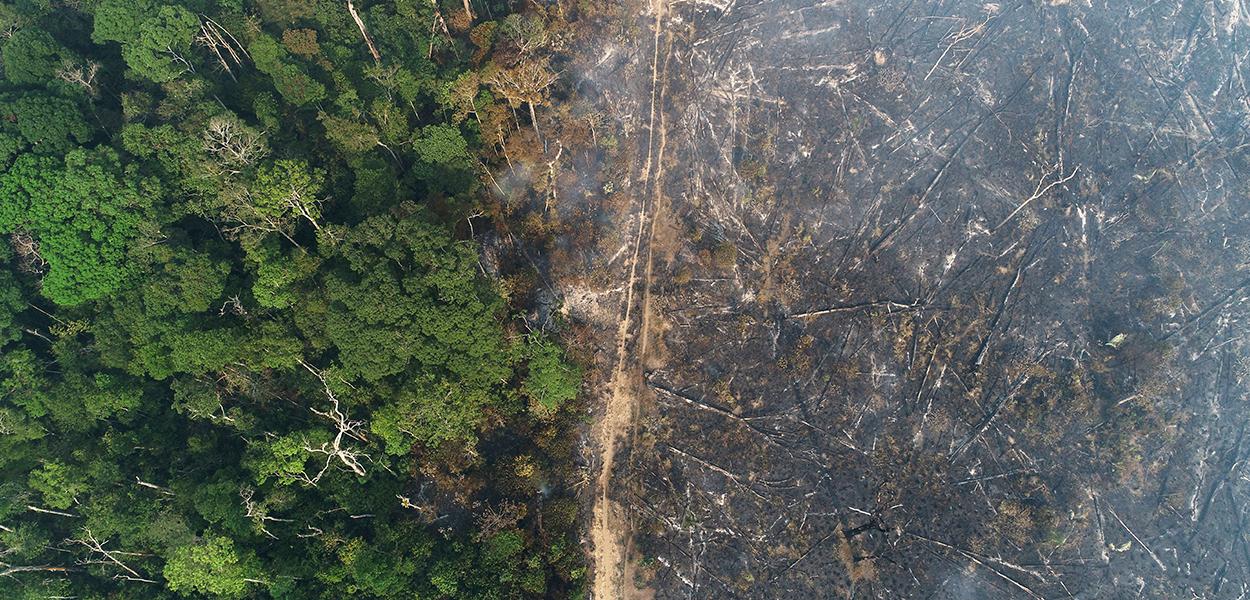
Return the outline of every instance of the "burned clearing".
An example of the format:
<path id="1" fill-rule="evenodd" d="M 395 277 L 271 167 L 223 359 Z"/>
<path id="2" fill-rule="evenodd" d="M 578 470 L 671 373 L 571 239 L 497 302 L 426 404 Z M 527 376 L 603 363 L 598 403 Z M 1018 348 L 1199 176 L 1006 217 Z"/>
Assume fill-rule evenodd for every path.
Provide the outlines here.
<path id="1" fill-rule="evenodd" d="M 662 91 L 649 90 L 660 117 L 648 123 L 644 98 L 625 122 L 651 171 L 633 175 L 632 194 L 658 186 L 648 213 L 622 211 L 619 242 L 632 249 L 656 276 L 613 280 L 635 322 L 605 366 L 629 360 L 638 407 L 631 434 L 608 431 L 620 441 L 603 492 L 630 517 L 634 568 L 596 563 L 597 578 L 629 576 L 624 588 L 650 588 L 657 598 L 1124 598 L 1239 598 L 1250 592 L 1250 480 L 1247 476 L 1247 298 L 1250 294 L 1250 206 L 1246 198 L 1248 16 L 1239 2 L 824 2 L 711 0 L 672 3 L 638 18 L 635 88 L 655 69 Z M 657 127 L 666 135 L 659 174 L 651 166 Z M 607 348 L 615 343 L 615 323 L 601 325 Z M 604 252 L 609 271 L 629 262 Z M 618 50 L 598 51 L 601 64 Z"/>

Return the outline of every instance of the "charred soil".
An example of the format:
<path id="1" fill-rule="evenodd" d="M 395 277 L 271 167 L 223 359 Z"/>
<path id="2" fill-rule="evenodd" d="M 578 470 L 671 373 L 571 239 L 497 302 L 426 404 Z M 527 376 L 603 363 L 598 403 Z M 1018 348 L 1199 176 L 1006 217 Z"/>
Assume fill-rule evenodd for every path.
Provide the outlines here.
<path id="1" fill-rule="evenodd" d="M 568 244 L 553 267 L 574 321 L 593 333 L 602 401 L 593 429 L 591 548 L 595 597 L 742 598 L 1235 598 L 1250 591 L 1250 477 L 1246 475 L 1250 218 L 1246 108 L 1250 23 L 1234 2 L 1158 2 L 1129 7 L 1117 2 L 827 2 L 707 0 L 624 10 L 573 70 L 579 92 L 609 114 L 621 145 L 579 164 L 592 244 Z"/>

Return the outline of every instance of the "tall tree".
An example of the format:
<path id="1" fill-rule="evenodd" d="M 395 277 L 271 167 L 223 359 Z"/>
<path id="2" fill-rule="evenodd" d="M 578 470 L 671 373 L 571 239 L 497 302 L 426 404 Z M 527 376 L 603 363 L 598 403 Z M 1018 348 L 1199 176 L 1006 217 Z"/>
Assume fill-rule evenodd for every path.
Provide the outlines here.
<path id="1" fill-rule="evenodd" d="M 129 253 L 137 247 L 157 240 L 155 199 L 161 195 L 158 182 L 138 178 L 124 171 L 119 155 L 111 149 L 101 148 L 92 150 L 71 150 L 61 159 L 31 154 L 20 155 L 0 177 L 0 232 L 29 231 L 39 242 L 39 253 L 50 269 L 42 282 L 42 294 L 59 304 L 70 306 L 101 298 L 118 289 L 136 270 Z"/>

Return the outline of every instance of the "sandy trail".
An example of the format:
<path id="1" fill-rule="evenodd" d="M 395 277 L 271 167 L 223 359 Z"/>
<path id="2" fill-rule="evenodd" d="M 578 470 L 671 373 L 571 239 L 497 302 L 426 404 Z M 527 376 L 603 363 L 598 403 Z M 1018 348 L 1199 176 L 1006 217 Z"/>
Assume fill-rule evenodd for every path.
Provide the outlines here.
<path id="1" fill-rule="evenodd" d="M 604 411 L 595 430 L 600 456 L 590 534 L 592 545 L 592 597 L 596 600 L 626 598 L 635 590 L 626 580 L 629 560 L 629 524 L 623 507 L 609 495 L 616 452 L 626 434 L 633 431 L 638 410 L 637 384 L 640 380 L 640 363 L 646 352 L 650 321 L 650 291 L 652 279 L 652 257 L 651 242 L 655 235 L 656 211 L 662 200 L 663 158 L 666 140 L 665 121 L 662 106 L 665 91 L 661 71 L 661 35 L 667 0 L 651 0 L 650 10 L 655 16 L 652 64 L 652 83 L 647 156 L 639 177 L 651 185 L 650 193 L 643 198 L 636 214 L 637 224 L 625 287 L 626 293 L 616 335 L 617 361 L 612 373 Z M 634 313 L 635 291 L 641 283 L 641 322 L 636 336 L 640 339 L 637 355 L 631 357 L 630 344 Z M 644 244 L 647 248 L 644 273 L 639 277 L 639 264 Z"/>

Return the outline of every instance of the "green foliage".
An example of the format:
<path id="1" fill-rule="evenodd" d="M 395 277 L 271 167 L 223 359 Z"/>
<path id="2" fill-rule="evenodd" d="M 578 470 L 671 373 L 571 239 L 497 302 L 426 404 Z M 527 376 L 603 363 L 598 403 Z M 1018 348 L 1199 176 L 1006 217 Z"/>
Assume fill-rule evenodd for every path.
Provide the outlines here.
<path id="1" fill-rule="evenodd" d="M 95 43 L 116 42 L 126 42 L 132 39 L 136 31 L 136 26 L 155 12 L 156 4 L 151 0 L 101 0 L 94 12 L 92 39 Z"/>
<path id="2" fill-rule="evenodd" d="M 52 421 L 65 431 L 84 431 L 97 421 L 113 417 L 137 407 L 141 400 L 141 391 L 132 385 L 128 379 L 103 372 L 98 372 L 91 376 L 71 374 L 60 384 L 53 387 L 47 401 L 47 407 Z"/>
<path id="3" fill-rule="evenodd" d="M 18 316 L 27 308 L 27 302 L 20 283 L 12 273 L 6 270 L 0 272 L 0 347 L 11 341 L 19 339 L 22 331 L 17 322 Z"/>
<path id="4" fill-rule="evenodd" d="M 262 17 L 265 21 L 282 25 L 288 25 L 293 24 L 301 20 L 311 18 L 314 13 L 315 3 L 304 0 L 257 0 L 256 5 L 259 9 Z"/>
<path id="5" fill-rule="evenodd" d="M 240 491 L 244 488 L 236 481 L 224 480 L 194 486 L 192 501 L 195 511 L 209 523 L 236 534 L 243 534 L 249 529 L 243 508 L 240 502 Z"/>
<path id="6" fill-rule="evenodd" d="M 29 479 L 29 487 L 40 494 L 44 504 L 55 509 L 68 509 L 75 503 L 75 497 L 87 489 L 86 483 L 76 469 L 56 461 L 46 461 L 39 468 L 31 472 Z"/>
<path id="7" fill-rule="evenodd" d="M 329 436 L 319 430 L 309 430 L 287 434 L 257 445 L 248 466 L 255 475 L 256 483 L 262 484 L 273 479 L 281 485 L 291 485 L 300 482 L 306 482 L 316 475 L 315 464 L 309 473 L 309 463 L 313 458 L 308 448 L 317 448 L 329 441 Z"/>
<path id="8" fill-rule="evenodd" d="M 78 145 L 87 141 L 91 132 L 75 103 L 64 98 L 41 92 L 29 92 L 17 94 L 0 94 L 0 132 L 0 164 L 7 165 L 19 153 L 63 155 Z"/>
<path id="9" fill-rule="evenodd" d="M 70 51 L 56 41 L 47 31 L 34 27 L 25 27 L 13 33 L 0 50 L 3 55 L 4 76 L 10 82 L 21 85 L 43 85 L 53 80 L 58 69 L 67 61 L 72 61 L 74 57 Z"/>
<path id="10" fill-rule="evenodd" d="M 530 408 L 541 415 L 548 415 L 559 409 L 560 406 L 576 397 L 581 383 L 581 369 L 565 361 L 562 349 L 550 341 L 538 336 L 530 336 L 527 340 L 526 349 L 528 372 L 520 390 L 535 403 Z"/>
<path id="11" fill-rule="evenodd" d="M 470 442 L 474 440 L 485 408 L 501 402 L 500 396 L 488 386 L 475 385 L 471 382 L 461 382 L 429 378 L 424 381 L 414 381 L 398 391 L 391 400 L 377 411 L 372 422 L 372 431 L 384 440 L 387 452 L 398 455 L 407 454 L 415 443 L 437 445 L 454 440 Z"/>
<path id="12" fill-rule="evenodd" d="M 452 168 L 468 168 L 471 159 L 468 149 L 467 143 L 456 128 L 445 125 L 432 125 L 423 129 L 416 146 L 417 154 L 424 160 L 435 165 Z"/>
<path id="13" fill-rule="evenodd" d="M 0 232 L 29 231 L 38 240 L 40 253 L 50 267 L 42 285 L 43 294 L 58 304 L 70 306 L 101 298 L 119 288 L 134 271 L 127 252 L 148 235 L 153 219 L 153 197 L 160 193 L 153 182 L 140 180 L 124 172 L 118 154 L 110 149 L 74 150 L 66 154 L 63 164 L 57 159 L 30 154 L 21 155 L 0 178 Z"/>
<path id="14" fill-rule="evenodd" d="M 279 128 L 280 124 L 280 112 L 277 100 L 272 93 L 265 92 L 257 94 L 253 101 L 253 110 L 257 118 L 266 129 L 275 130 Z"/>
<path id="15" fill-rule="evenodd" d="M 37 557 L 41 550 L 47 546 L 50 542 L 47 531 L 35 524 L 29 523 L 23 523 L 14 528 L 0 531 L 0 547 L 5 548 L 6 556 L 26 560 Z"/>
<path id="16" fill-rule="evenodd" d="M 123 40 L 122 55 L 128 66 L 141 76 L 157 83 L 169 82 L 192 69 L 188 62 L 192 42 L 200 26 L 198 18 L 187 9 L 177 6 L 162 6 L 155 13 L 140 21 L 137 30 L 137 37 L 131 40 Z"/>
<path id="17" fill-rule="evenodd" d="M 276 235 L 244 240 L 244 247 L 247 253 L 248 265 L 255 275 L 251 288 L 254 300 L 262 307 L 279 309 L 291 307 L 300 297 L 297 284 L 311 276 L 320 264 L 318 258 L 297 247 L 285 251 Z"/>
<path id="18" fill-rule="evenodd" d="M 318 322 L 307 320 L 301 325 L 315 341 L 319 338 L 336 348 L 346 373 L 372 382 L 401 372 L 413 363 L 430 374 L 452 377 L 484 386 L 507 379 L 509 368 L 497 316 L 503 305 L 497 294 L 478 278 L 476 254 L 470 246 L 454 241 L 446 231 L 425 221 L 414 205 L 405 205 L 394 214 L 372 217 L 351 230 L 337 250 L 336 268 L 329 270 L 321 280 L 323 305 L 312 304 L 320 311 Z"/>
<path id="19" fill-rule="evenodd" d="M 227 276 L 231 269 L 230 264 L 216 260 L 206 254 L 184 249 L 160 252 L 161 262 L 148 276 L 140 288 L 142 301 L 145 311 L 152 316 L 163 316 L 178 313 L 201 313 L 215 307 L 224 294 Z"/>
<path id="20" fill-rule="evenodd" d="M 539 519 L 533 485 L 542 480 L 557 495 L 542 505 L 558 506 L 573 412 L 563 410 L 581 378 L 552 340 L 518 334 L 523 326 L 488 276 L 456 216 L 478 202 L 482 164 L 499 165 L 502 156 L 483 146 L 479 131 L 511 132 L 510 114 L 483 89 L 470 44 L 514 52 L 479 15 L 475 42 L 456 24 L 430 48 L 436 5 L 416 0 L 356 4 L 384 57 L 377 65 L 362 47 L 359 30 L 340 2 L 279 0 L 100 0 L 64 5 L 42 0 L 0 4 L 4 80 L 0 82 L 0 241 L 0 311 L 0 550 L 5 565 L 47 565 L 4 578 L 4 598 L 497 598 L 569 598 L 579 586 L 575 509 Z M 478 531 L 482 508 L 506 502 L 518 520 Z M 101 561 L 96 541 L 126 564 Z"/>
<path id="21" fill-rule="evenodd" d="M 514 13 L 507 16 L 501 20 L 495 34 L 498 38 L 511 43 L 519 48 L 532 48 L 546 43 L 548 39 L 548 31 L 541 18 L 533 15 Z"/>
<path id="22" fill-rule="evenodd" d="M 264 217 L 278 221 L 304 216 L 313 222 L 320 219 L 319 198 L 322 174 L 309 168 L 305 162 L 296 160 L 284 159 L 260 167 L 257 171 L 250 192 L 251 205 Z"/>
<path id="23" fill-rule="evenodd" d="M 175 411 L 194 419 L 203 419 L 215 422 L 221 420 L 231 419 L 222 403 L 221 394 L 212 383 L 204 380 L 187 377 L 179 377 L 172 381 L 170 387 L 173 394 L 173 401 L 172 406 Z"/>
<path id="24" fill-rule="evenodd" d="M 191 70 L 190 53 L 191 45 L 200 28 L 200 21 L 191 11 L 179 6 L 157 4 L 148 0 L 103 0 L 95 10 L 92 38 L 96 43 L 119 42 L 122 48 L 121 54 L 127 65 L 138 75 L 157 83 L 169 82 Z"/>
<path id="25" fill-rule="evenodd" d="M 229 599 L 245 597 L 253 583 L 248 580 L 255 579 L 260 575 L 252 557 L 243 554 L 236 548 L 233 540 L 223 536 L 211 536 L 195 544 L 179 548 L 173 551 L 163 570 L 163 574 L 171 590 L 186 595 L 193 593 L 207 594 L 215 597 Z"/>
<path id="26" fill-rule="evenodd" d="M 370 125 L 353 120 L 337 117 L 323 112 L 317 117 L 325 129 L 327 138 L 341 151 L 347 154 L 352 155 L 363 153 L 378 147 L 381 141 L 376 130 Z"/>
<path id="27" fill-rule="evenodd" d="M 398 537 L 392 534 L 381 540 L 370 542 L 360 538 L 353 538 L 340 547 L 337 553 L 345 581 L 350 583 L 345 589 L 354 594 L 364 594 L 370 597 L 399 599 L 411 597 L 412 577 L 420 571 L 423 560 L 429 553 L 428 545 L 405 548 L 398 544 Z M 410 532 L 414 537 L 421 538 L 416 532 Z M 400 530 L 393 533 L 404 533 Z"/>
<path id="28" fill-rule="evenodd" d="M 47 389 L 49 384 L 44 374 L 45 368 L 33 351 L 25 348 L 19 348 L 0 354 L 0 390 L 7 402 L 33 417 L 41 417 L 47 414 Z"/>
<path id="29" fill-rule="evenodd" d="M 391 205 L 398 189 L 394 167 L 376 155 L 359 160 L 353 161 L 351 165 L 354 176 L 352 202 L 352 208 L 363 214 L 376 214 L 380 209 Z"/>
<path id="30" fill-rule="evenodd" d="M 198 375 L 221 370 L 233 364 L 252 369 L 260 369 L 289 366 L 297 362 L 300 345 L 282 323 L 269 321 L 260 323 L 253 328 L 246 328 L 230 323 L 219 311 L 206 314 L 165 313 L 160 310 L 148 311 L 137 292 L 129 292 L 110 303 L 110 310 L 102 314 L 92 329 L 104 364 L 135 374 L 162 380 L 178 373 Z"/>
<path id="31" fill-rule="evenodd" d="M 326 98 L 326 90 L 323 84 L 314 79 L 297 63 L 290 58 L 286 49 L 273 37 L 261 34 L 248 48 L 257 69 L 271 77 L 275 87 L 282 97 L 295 106 L 303 106 L 319 102 Z"/>
<path id="32" fill-rule="evenodd" d="M 459 194 L 473 189 L 476 183 L 472 158 L 468 150 L 468 144 L 456 126 L 442 124 L 423 127 L 415 144 L 415 151 L 421 161 L 413 171 L 425 181 L 427 189 L 432 193 L 447 194 Z"/>

